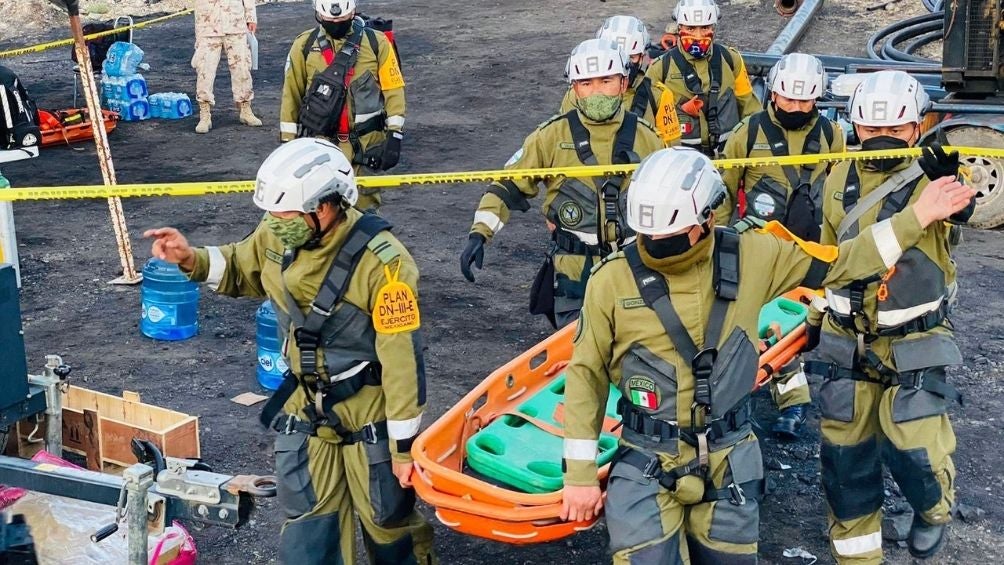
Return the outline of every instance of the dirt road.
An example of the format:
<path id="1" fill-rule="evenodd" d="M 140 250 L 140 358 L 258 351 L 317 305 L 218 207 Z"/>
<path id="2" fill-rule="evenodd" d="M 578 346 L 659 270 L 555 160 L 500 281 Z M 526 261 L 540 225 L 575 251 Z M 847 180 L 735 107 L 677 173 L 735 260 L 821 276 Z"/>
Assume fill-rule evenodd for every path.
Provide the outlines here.
<path id="1" fill-rule="evenodd" d="M 234 473 L 268 473 L 272 470 L 271 436 L 255 424 L 256 409 L 235 405 L 228 398 L 257 387 L 254 378 L 254 312 L 259 302 L 202 295 L 200 336 L 180 343 L 157 343 L 139 335 L 139 289 L 107 286 L 106 282 L 118 274 L 118 261 L 104 201 L 17 204 L 15 209 L 24 279 L 23 312 L 30 366 L 39 367 L 46 353 L 58 353 L 75 367 L 73 377 L 81 385 L 117 394 L 123 389 L 140 391 L 145 401 L 201 416 L 203 454 L 217 470 Z M 534 3 L 472 0 L 466 2 L 402 1 L 365 2 L 365 12 L 394 19 L 408 83 L 408 123 L 402 163 L 395 172 L 453 171 L 496 167 L 505 162 L 527 133 L 556 110 L 564 88 L 561 75 L 567 53 L 608 15 L 633 12 L 658 33 L 669 18 L 667 3 L 654 0 L 591 2 L 564 0 Z M 488 373 L 549 333 L 547 322 L 526 315 L 527 288 L 547 246 L 539 211 L 518 215 L 486 252 L 485 270 L 472 286 L 459 275 L 457 259 L 483 186 L 459 185 L 388 191 L 384 212 L 419 262 L 422 273 L 423 320 L 427 329 L 430 418 L 438 416 Z M 970 403 L 953 409 L 960 446 L 957 455 L 959 500 L 987 511 L 977 523 L 956 522 L 940 563 L 984 563 L 1004 554 L 1004 456 L 1001 449 L 1004 312 L 1004 239 L 999 232 L 968 232 L 958 258 L 963 290 L 955 321 L 968 365 L 953 374 Z M 218 82 L 214 131 L 202 137 L 193 133 L 194 119 L 121 124 L 111 139 L 120 182 L 250 179 L 278 140 L 278 100 L 286 51 L 296 34 L 314 25 L 309 7 L 302 3 L 259 7 L 261 67 L 255 75 L 256 107 L 268 127 L 254 130 L 237 124 L 224 64 Z M 818 435 L 782 448 L 768 440 L 768 456 L 793 468 L 770 473 L 778 491 L 766 502 L 761 520 L 762 563 L 799 563 L 782 557 L 783 549 L 799 545 L 829 563 L 818 474 Z M 197 198 L 131 199 L 124 202 L 139 265 L 149 256 L 149 245 L 137 237 L 144 229 L 166 224 L 181 228 L 197 245 L 233 241 L 245 236 L 260 215 L 246 195 Z M 444 564 L 601 563 L 607 559 L 603 526 L 561 542 L 522 549 L 460 536 L 437 524 L 437 548 Z M 183 18 L 136 33 L 136 41 L 147 53 L 149 90 L 194 92 L 192 20 Z M 280 520 L 274 502 L 260 505 L 251 524 L 241 531 L 208 530 L 196 533 L 202 558 L 211 563 L 266 563 L 274 559 Z M 92 146 L 45 150 L 40 159 L 3 168 L 15 186 L 101 183 Z M 3 63 L 15 68 L 43 108 L 71 106 L 72 76 L 68 53 L 52 51 Z M 872 22 L 837 2 L 827 6 L 803 46 L 815 53 L 860 54 Z M 766 48 L 783 24 L 767 5 L 758 2 L 727 5 L 719 39 L 748 51 Z M 889 563 L 910 563 L 907 552 L 887 542 Z M 65 34 L 1 41 L 0 49 Z M 774 418 L 767 400 L 759 399 L 761 422 Z M 818 411 L 814 411 L 811 428 L 818 428 Z"/>

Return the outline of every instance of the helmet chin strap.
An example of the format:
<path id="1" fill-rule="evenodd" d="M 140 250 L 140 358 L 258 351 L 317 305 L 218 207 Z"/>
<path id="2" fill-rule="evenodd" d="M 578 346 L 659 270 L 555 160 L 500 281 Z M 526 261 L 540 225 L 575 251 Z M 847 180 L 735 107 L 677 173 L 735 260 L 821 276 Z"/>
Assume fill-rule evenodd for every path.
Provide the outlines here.
<path id="1" fill-rule="evenodd" d="M 313 211 L 308 213 L 313 223 L 313 236 L 301 247 L 304 249 L 311 250 L 320 247 L 321 241 L 323 237 L 327 232 L 331 226 L 322 230 L 320 227 L 320 221 L 315 211 Z"/>

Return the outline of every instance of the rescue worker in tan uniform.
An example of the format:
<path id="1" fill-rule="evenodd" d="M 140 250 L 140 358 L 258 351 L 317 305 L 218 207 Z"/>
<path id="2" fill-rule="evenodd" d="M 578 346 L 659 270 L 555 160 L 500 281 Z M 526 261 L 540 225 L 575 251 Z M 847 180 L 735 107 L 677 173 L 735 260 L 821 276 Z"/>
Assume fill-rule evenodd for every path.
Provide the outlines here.
<path id="1" fill-rule="evenodd" d="M 280 111 L 280 139 L 284 142 L 300 137 L 321 137 L 335 140 L 352 163 L 357 176 L 363 174 L 363 167 L 378 171 L 387 171 L 399 163 L 405 118 L 405 83 L 394 48 L 384 33 L 368 27 L 356 13 L 356 0 L 314 0 L 315 17 L 320 26 L 300 34 L 293 42 L 287 60 Z M 357 206 L 362 210 L 377 210 L 382 202 L 379 189 L 361 189 Z"/>
<path id="2" fill-rule="evenodd" d="M 611 383 L 623 393 L 617 409 L 622 419 L 620 446 L 608 479 L 606 518 L 614 564 L 756 564 L 759 526 L 759 500 L 764 488 L 764 469 L 760 447 L 751 426 L 750 397 L 758 369 L 757 330 L 761 305 L 797 286 L 839 285 L 881 271 L 897 251 L 913 248 L 927 226 L 959 210 L 972 196 L 973 190 L 949 179 L 930 184 L 915 204 L 834 249 L 794 241 L 788 233 L 751 230 L 746 220 L 732 228 L 714 228 L 714 211 L 727 191 L 712 162 L 694 149 L 669 148 L 650 155 L 636 169 L 627 192 L 627 219 L 639 240 L 605 259 L 592 273 L 574 342 L 574 351 L 566 372 L 563 519 L 589 520 L 604 506 L 597 477 L 597 442 Z"/>
<path id="3" fill-rule="evenodd" d="M 950 401 L 961 401 L 961 395 L 947 382 L 946 367 L 963 363 L 947 316 L 956 291 L 956 268 L 951 256 L 952 235 L 959 227 L 937 221 L 926 228 L 912 247 L 885 245 L 880 248 L 885 268 L 881 273 L 826 285 L 826 315 L 811 316 L 810 322 L 822 323 L 821 339 L 804 371 L 824 378 L 819 393 L 822 416 L 821 479 L 828 506 L 831 551 L 839 564 L 878 564 L 882 562 L 883 462 L 915 513 L 907 544 L 913 557 L 930 558 L 942 546 L 954 499 L 955 468 L 951 458 L 957 443 L 947 412 Z M 836 164 L 826 180 L 823 213 L 822 244 L 838 244 L 877 230 L 900 211 L 922 200 L 929 186 L 955 180 L 959 169 L 958 153 L 947 155 L 937 146 L 918 159 L 893 158 Z M 870 75 L 855 89 L 848 110 L 863 150 L 904 149 L 917 143 L 928 97 L 917 80 L 900 71 L 883 71 Z M 972 203 L 948 219 L 952 223 L 966 223 L 976 205 Z"/>
<path id="4" fill-rule="evenodd" d="M 595 37 L 616 42 L 626 53 L 630 60 L 630 70 L 628 78 L 628 87 L 623 96 L 625 108 L 651 124 L 655 127 L 667 147 L 679 144 L 680 134 L 680 125 L 677 117 L 675 101 L 672 93 L 666 86 L 647 77 L 645 73 L 650 63 L 646 50 L 650 39 L 645 23 L 631 16 L 612 16 L 606 20 Z M 574 109 L 577 99 L 574 91 L 570 87 L 561 103 L 560 113 L 564 114 Z"/>
<path id="5" fill-rule="evenodd" d="M 577 317 L 590 269 L 603 256 L 617 248 L 633 236 L 624 222 L 622 177 L 597 178 L 568 178 L 561 176 L 544 181 L 528 180 L 504 181 L 491 184 L 479 203 L 467 244 L 460 257 L 461 272 L 469 281 L 474 282 L 471 266 L 483 267 L 484 244 L 503 228 L 513 210 L 526 211 L 539 191 L 538 182 L 546 182 L 543 210 L 553 243 L 531 290 L 531 314 L 545 314 L 555 327 L 566 325 Z M 592 38 L 581 43 L 572 51 L 565 72 L 577 97 L 576 108 L 563 115 L 556 115 L 536 129 L 505 165 L 506 169 L 544 168 L 634 162 L 664 146 L 653 127 L 623 107 L 623 94 L 627 87 L 629 60 L 623 50 L 613 41 Z"/>
<path id="6" fill-rule="evenodd" d="M 239 112 L 239 119 L 242 124 L 255 127 L 263 126 L 261 120 L 252 113 L 251 102 L 254 97 L 251 72 L 252 60 L 247 34 L 257 32 L 255 0 L 194 0 L 194 11 L 196 44 L 191 64 L 197 73 L 196 98 L 199 105 L 200 119 L 196 127 L 196 133 L 208 133 L 212 127 L 211 108 L 215 105 L 214 84 L 222 50 L 226 51 L 231 80 L 232 93 Z"/>
<path id="7" fill-rule="evenodd" d="M 741 54 L 733 48 L 714 42 L 714 31 L 719 19 L 719 9 L 714 0 L 679 0 L 673 15 L 679 29 L 679 40 L 674 47 L 652 62 L 646 74 L 654 81 L 663 83 L 671 90 L 677 105 L 677 113 L 681 126 L 681 143 L 696 148 L 712 158 L 718 154 L 731 131 L 743 118 L 759 111 L 762 107 L 754 94 Z"/>
<path id="8" fill-rule="evenodd" d="M 845 151 L 844 135 L 841 126 L 819 114 L 815 107 L 816 100 L 826 91 L 826 74 L 822 62 L 810 55 L 795 53 L 783 56 L 767 76 L 772 99 L 768 108 L 747 118 L 734 129 L 725 145 L 723 156 L 728 159 L 834 153 Z M 716 223 L 726 225 L 742 217 L 753 217 L 765 221 L 778 220 L 803 240 L 818 242 L 822 220 L 822 195 L 827 169 L 826 163 L 797 166 L 769 166 L 727 169 L 721 174 L 728 190 L 726 199 L 716 212 Z M 796 440 L 804 423 L 811 398 L 807 379 L 801 368 L 800 358 L 796 357 L 771 380 L 771 394 L 781 413 L 770 430 L 783 439 Z"/>
<path id="9" fill-rule="evenodd" d="M 357 191 L 350 162 L 331 141 L 303 138 L 278 147 L 259 168 L 253 202 L 267 212 L 255 231 L 239 243 L 193 249 L 179 232 L 171 227 L 147 231 L 145 236 L 155 238 L 152 255 L 179 265 L 194 281 L 205 281 L 219 293 L 234 296 L 269 297 L 276 309 L 289 372 L 262 411 L 261 423 L 279 432 L 275 444 L 278 502 L 286 518 L 279 541 L 279 561 L 291 565 L 323 565 L 355 562 L 355 519 L 362 524 L 362 536 L 371 564 L 433 564 L 432 529 L 414 509 L 410 447 L 420 428 L 425 402 L 425 374 L 417 290 L 418 272 L 415 262 L 381 217 L 354 209 Z"/>

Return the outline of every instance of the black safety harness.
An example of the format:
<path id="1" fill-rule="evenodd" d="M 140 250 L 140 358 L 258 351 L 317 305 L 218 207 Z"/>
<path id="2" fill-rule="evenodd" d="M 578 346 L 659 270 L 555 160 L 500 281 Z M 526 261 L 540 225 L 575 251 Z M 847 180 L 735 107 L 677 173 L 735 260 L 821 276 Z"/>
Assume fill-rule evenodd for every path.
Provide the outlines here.
<path id="1" fill-rule="evenodd" d="M 386 421 L 365 424 L 360 431 L 348 430 L 334 410 L 335 405 L 353 396 L 365 386 L 379 386 L 381 382 L 381 366 L 377 363 L 370 363 L 350 377 L 333 382 L 328 379 L 327 371 L 318 366 L 318 350 L 322 344 L 322 328 L 342 300 L 354 272 L 365 251 L 377 235 L 393 226 L 375 214 L 365 214 L 354 225 L 332 263 L 318 292 L 305 316 L 287 288 L 285 292 L 288 312 L 294 328 L 291 335 L 300 351 L 300 375 L 287 371 L 279 387 L 265 405 L 259 417 L 261 424 L 285 434 L 297 432 L 315 435 L 318 428 L 324 426 L 332 428 L 346 444 L 364 442 L 373 443 L 388 438 Z M 303 408 L 309 420 L 301 420 L 294 415 L 282 413 L 282 407 L 299 386 L 303 387 L 309 404 Z M 287 268 L 294 258 L 293 253 L 286 253 L 283 268 Z"/>
<path id="2" fill-rule="evenodd" d="M 864 313 L 864 296 L 869 285 L 882 280 L 882 274 L 875 275 L 855 281 L 845 287 L 849 291 L 850 314 L 845 315 L 831 311 L 827 313 L 836 325 L 857 332 L 855 322 L 858 317 L 867 319 Z M 875 336 L 904 336 L 914 333 L 928 331 L 941 325 L 948 317 L 948 302 L 944 299 L 938 309 L 896 327 L 875 330 Z M 877 221 L 882 221 L 905 209 L 923 176 L 920 176 L 902 189 L 894 191 L 885 198 L 881 209 L 877 217 Z M 847 213 L 856 206 L 860 197 L 860 178 L 856 167 L 852 164 L 849 169 L 846 188 L 843 194 L 843 208 Z"/>
<path id="3" fill-rule="evenodd" d="M 574 235 L 562 229 L 559 222 L 554 222 L 557 226 L 551 237 L 559 249 L 571 254 L 589 257 L 608 254 L 613 250 L 606 240 L 607 227 L 612 226 L 617 244 L 623 241 L 622 227 L 618 219 L 619 200 L 624 179 L 623 175 L 613 175 L 606 178 L 597 178 L 595 184 L 599 185 L 605 220 L 605 225 L 598 225 L 598 237 L 599 245 L 587 245 Z M 630 112 L 625 112 L 622 124 L 615 137 L 611 160 L 612 164 L 627 164 L 640 162 L 640 158 L 633 149 L 637 131 L 638 116 Z M 571 132 L 578 159 L 585 165 L 598 165 L 590 143 L 590 133 L 578 116 L 578 110 L 571 110 L 565 116 Z"/>
<path id="4" fill-rule="evenodd" d="M 862 370 L 845 368 L 829 362 L 814 360 L 805 360 L 803 369 L 807 373 L 821 375 L 826 380 L 848 379 L 892 386 L 900 385 L 906 388 L 921 389 L 962 404 L 963 400 L 961 393 L 942 379 L 926 378 L 927 370 L 898 372 L 886 366 L 868 345 L 882 336 L 902 337 L 914 333 L 925 332 L 942 325 L 948 318 L 948 301 L 944 299 L 938 309 L 893 328 L 875 329 L 873 334 L 862 334 L 856 325 L 857 318 L 865 319 L 864 327 L 871 327 L 864 312 L 864 296 L 869 285 L 882 280 L 882 275 L 874 275 L 845 286 L 849 293 L 850 314 L 846 315 L 829 310 L 827 314 L 835 325 L 854 332 L 859 341 L 855 365 L 867 364 L 881 376 L 879 380 L 874 379 Z M 885 199 L 877 217 L 878 222 L 887 219 L 906 208 L 922 177 L 921 175 L 906 186 L 889 194 Z M 855 208 L 860 198 L 860 177 L 853 163 L 849 169 L 846 186 L 842 198 L 843 208 L 846 213 Z"/>
<path id="5" fill-rule="evenodd" d="M 658 103 L 653 96 L 652 89 L 652 81 L 649 77 L 644 77 L 635 90 L 635 94 L 629 111 L 639 117 L 645 116 L 647 107 L 651 107 L 654 117 L 658 112 Z"/>
<path id="6" fill-rule="evenodd" d="M 689 359 L 695 380 L 694 401 L 691 407 L 691 426 L 682 430 L 678 425 L 651 417 L 623 398 L 617 404 L 624 426 L 638 433 L 662 440 L 680 438 L 698 450 L 698 457 L 669 471 L 663 470 L 658 455 L 651 456 L 626 446 L 619 450 L 616 464 L 628 464 L 640 470 L 645 478 L 657 480 L 667 490 L 675 490 L 677 481 L 688 474 L 705 478 L 704 502 L 727 499 L 735 505 L 745 504 L 747 496 L 759 499 L 764 492 L 764 481 L 760 479 L 740 484 L 734 483 L 723 489 L 716 489 L 707 474 L 709 463 L 709 443 L 741 428 L 752 420 L 751 409 L 748 400 L 718 419 L 710 420 L 712 400 L 711 377 L 718 354 L 717 346 L 730 305 L 738 296 L 739 272 L 739 230 L 719 227 L 715 229 L 715 243 L 713 284 L 715 296 L 706 330 L 703 349 L 699 349 L 671 303 L 668 286 L 664 277 L 644 264 L 636 244 L 625 248 L 624 253 L 645 304 L 654 311 L 675 348 L 684 359 Z"/>
<path id="7" fill-rule="evenodd" d="M 346 100 L 361 46 L 362 36 L 366 36 L 371 49 L 379 60 L 379 43 L 373 30 L 366 26 L 357 18 L 340 49 L 335 53 L 327 36 L 320 27 L 315 29 L 304 44 L 303 53 L 305 61 L 316 42 L 328 66 L 315 76 L 303 99 L 299 115 L 299 137 L 310 137 L 323 136 L 352 144 L 355 162 L 362 159 L 361 137 L 372 132 L 385 130 L 386 120 L 383 112 L 359 124 L 349 124 L 348 117 L 343 115 L 347 110 Z"/>
<path id="8" fill-rule="evenodd" d="M 701 143 L 701 149 L 704 154 L 712 156 L 721 136 L 724 132 L 719 122 L 718 109 L 718 99 L 721 92 L 723 73 L 722 65 L 723 61 L 734 71 L 735 66 L 731 54 L 725 46 L 714 43 L 709 61 L 710 82 L 709 89 L 705 89 L 703 82 L 693 66 L 685 57 L 679 48 L 672 49 L 667 53 L 682 74 L 687 88 L 690 92 L 698 96 L 703 104 L 702 112 L 705 116 L 708 126 L 708 145 Z M 669 61 L 664 61 L 662 81 L 665 83 L 669 72 Z"/>

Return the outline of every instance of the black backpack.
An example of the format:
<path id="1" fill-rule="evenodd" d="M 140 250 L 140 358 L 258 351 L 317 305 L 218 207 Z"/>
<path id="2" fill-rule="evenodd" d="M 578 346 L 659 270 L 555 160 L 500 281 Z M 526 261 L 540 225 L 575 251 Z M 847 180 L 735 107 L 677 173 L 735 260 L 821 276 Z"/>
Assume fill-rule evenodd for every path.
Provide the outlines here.
<path id="1" fill-rule="evenodd" d="M 39 146 L 41 137 L 38 121 L 37 107 L 15 73 L 4 66 L 0 66 L 0 150 L 7 150 Z"/>
<path id="2" fill-rule="evenodd" d="M 92 39 L 86 40 L 86 44 L 88 48 L 92 69 L 100 70 L 110 48 L 112 44 L 119 41 L 126 42 L 130 42 L 130 31 L 127 29 L 116 33 Z M 114 29 L 114 24 L 111 20 L 106 22 L 84 24 L 82 30 L 85 36 Z M 71 58 L 74 63 L 78 62 L 75 48 L 71 47 Z"/>

